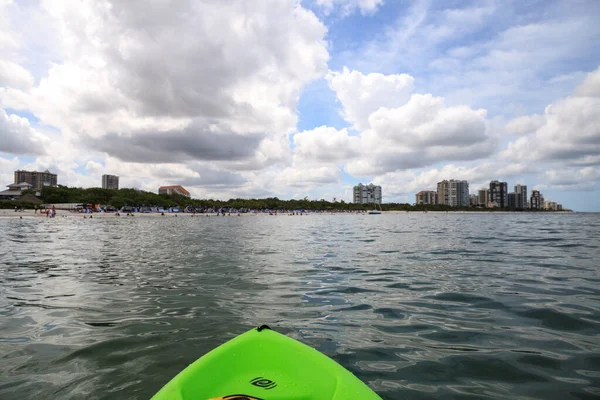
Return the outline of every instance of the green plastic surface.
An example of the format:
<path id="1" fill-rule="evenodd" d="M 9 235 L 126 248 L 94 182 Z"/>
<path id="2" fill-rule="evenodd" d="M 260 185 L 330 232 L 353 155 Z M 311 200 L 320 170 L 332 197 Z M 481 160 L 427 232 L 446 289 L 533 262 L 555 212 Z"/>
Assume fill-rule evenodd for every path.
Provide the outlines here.
<path id="1" fill-rule="evenodd" d="M 190 365 L 170 381 L 154 396 L 151 400 L 170 400 L 247 399 L 342 400 L 357 399 L 368 400 L 381 398 L 366 385 L 352 374 L 334 361 L 316 350 L 293 339 L 269 329 L 253 329 L 216 348 Z"/>

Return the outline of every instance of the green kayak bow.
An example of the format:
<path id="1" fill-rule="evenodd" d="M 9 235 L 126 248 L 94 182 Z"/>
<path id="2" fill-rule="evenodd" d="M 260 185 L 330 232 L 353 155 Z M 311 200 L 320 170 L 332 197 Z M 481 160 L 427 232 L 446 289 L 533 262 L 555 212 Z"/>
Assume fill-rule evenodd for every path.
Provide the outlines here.
<path id="1" fill-rule="evenodd" d="M 264 400 L 288 399 L 292 400 L 342 400 L 359 399 L 364 400 L 381 399 L 378 395 L 350 372 L 325 355 L 312 348 L 282 334 L 276 332 L 263 325 L 238 336 L 208 353 L 187 367 L 170 381 L 154 396 L 151 400 L 251 400 L 255 399 Z"/>

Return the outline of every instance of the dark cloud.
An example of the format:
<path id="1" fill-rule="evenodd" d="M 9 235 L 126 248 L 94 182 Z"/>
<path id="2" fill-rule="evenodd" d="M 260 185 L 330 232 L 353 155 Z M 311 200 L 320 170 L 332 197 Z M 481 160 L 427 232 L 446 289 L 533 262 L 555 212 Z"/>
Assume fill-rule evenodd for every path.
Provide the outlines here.
<path id="1" fill-rule="evenodd" d="M 99 114 L 105 113 L 106 114 L 117 111 L 124 105 L 121 101 L 116 101 L 116 99 L 120 97 L 115 95 L 108 97 L 101 94 L 88 91 L 84 88 L 82 88 L 78 98 L 77 103 L 73 105 L 72 111 L 79 113 L 92 114 L 90 113 Z"/>
<path id="2" fill-rule="evenodd" d="M 255 134 L 243 135 L 225 131 L 213 132 L 207 124 L 193 123 L 185 129 L 165 131 L 138 131 L 131 135 L 109 133 L 100 138 L 85 137 L 84 142 L 97 150 L 105 152 L 114 157 L 126 162 L 155 163 L 180 162 L 192 160 L 217 161 L 226 160 L 244 160 L 252 157 L 265 135 Z"/>
<path id="3" fill-rule="evenodd" d="M 598 138 L 596 143 L 585 143 L 583 140 L 575 145 L 565 144 L 563 148 L 553 149 L 544 154 L 544 159 L 550 161 L 572 161 L 572 164 L 585 166 L 586 165 L 598 165 L 598 159 L 593 160 L 588 163 L 585 162 L 587 156 L 600 154 L 600 138 Z"/>
<path id="4" fill-rule="evenodd" d="M 438 146 L 420 149 L 415 149 L 409 152 L 388 151 L 382 149 L 376 154 L 351 161 L 347 168 L 349 173 L 364 176 L 374 174 L 380 174 L 395 171 L 426 167 L 440 162 L 455 161 L 471 161 L 485 158 L 493 154 L 497 147 L 498 143 L 492 138 L 488 138 L 486 141 L 465 146 Z"/>
<path id="5" fill-rule="evenodd" d="M 182 162 L 192 160 L 216 161 L 225 160 L 243 160 L 253 156 L 264 136 L 256 134 L 242 135 L 230 132 L 213 133 L 205 126 L 201 127 L 194 124 L 181 130 L 136 132 L 135 135 L 121 135 L 117 133 L 109 133 L 100 138 L 85 137 L 85 142 L 97 150 L 105 152 L 123 161 L 146 163 Z"/>
<path id="6" fill-rule="evenodd" d="M 212 187 L 227 188 L 238 187 L 247 182 L 247 179 L 238 174 L 227 171 L 208 168 L 206 169 L 205 168 L 194 169 L 200 174 L 200 178 L 185 178 L 181 181 L 184 186 L 191 186 Z"/>

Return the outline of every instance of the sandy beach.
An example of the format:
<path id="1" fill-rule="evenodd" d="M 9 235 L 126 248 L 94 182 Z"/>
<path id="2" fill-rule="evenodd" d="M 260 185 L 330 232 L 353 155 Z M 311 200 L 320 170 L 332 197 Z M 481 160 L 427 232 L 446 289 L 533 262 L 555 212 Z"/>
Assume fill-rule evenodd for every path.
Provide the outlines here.
<path id="1" fill-rule="evenodd" d="M 81 213 L 64 210 L 56 210 L 56 214 L 55 218 L 119 218 L 130 218 L 133 216 L 127 216 L 127 213 L 121 212 L 117 217 L 116 213 L 110 212 L 109 213 L 99 212 L 88 214 Z M 18 218 L 38 219 L 47 218 L 45 212 L 36 212 L 33 210 L 16 211 L 8 209 L 0 210 L 0 218 Z M 214 213 L 203 214 L 181 213 L 166 213 L 162 215 L 159 213 L 134 213 L 133 217 L 151 218 L 184 217 L 206 217 L 210 216 L 215 217 L 218 215 Z M 243 216 L 254 216 L 254 213 L 246 213 L 239 215 Z M 231 216 L 237 216 L 237 214 L 231 213 Z M 288 215 L 286 214 L 277 214 L 280 215 Z M 264 215 L 260 213 L 256 215 Z"/>
<path id="2" fill-rule="evenodd" d="M 256 213 L 252 212 L 244 213 L 225 213 L 225 215 L 213 213 L 171 213 L 165 212 L 163 216 L 159 213 L 134 213 L 128 216 L 127 213 L 121 212 L 118 214 L 111 212 L 107 213 L 101 212 L 96 212 L 91 214 L 87 214 L 57 209 L 55 218 L 130 218 L 134 217 L 149 218 L 163 218 L 182 217 L 186 218 L 201 217 L 233 217 L 282 216 L 292 216 L 286 212 L 281 212 L 272 215 L 268 213 L 262 212 Z M 0 218 L 15 218 L 40 219 L 47 218 L 45 212 L 39 212 L 37 213 L 33 210 L 16 211 L 8 209 L 4 209 L 0 211 Z M 304 212 L 301 216 L 314 215 L 367 215 L 367 213 L 317 212 Z M 383 212 L 391 214 L 406 212 L 393 211 Z"/>

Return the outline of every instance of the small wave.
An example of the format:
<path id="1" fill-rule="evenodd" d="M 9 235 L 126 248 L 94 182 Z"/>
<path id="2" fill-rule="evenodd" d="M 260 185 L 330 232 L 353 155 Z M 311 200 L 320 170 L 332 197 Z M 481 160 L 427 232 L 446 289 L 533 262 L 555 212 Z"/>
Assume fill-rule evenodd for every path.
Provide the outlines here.
<path id="1" fill-rule="evenodd" d="M 597 331 L 600 326 L 587 321 L 580 318 L 576 318 L 570 315 L 548 308 L 539 308 L 535 309 L 531 309 L 515 312 L 521 316 L 538 321 L 542 326 L 561 331 L 570 331 L 593 330 Z"/>

